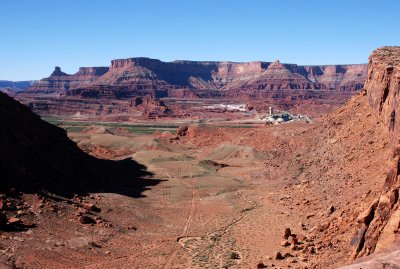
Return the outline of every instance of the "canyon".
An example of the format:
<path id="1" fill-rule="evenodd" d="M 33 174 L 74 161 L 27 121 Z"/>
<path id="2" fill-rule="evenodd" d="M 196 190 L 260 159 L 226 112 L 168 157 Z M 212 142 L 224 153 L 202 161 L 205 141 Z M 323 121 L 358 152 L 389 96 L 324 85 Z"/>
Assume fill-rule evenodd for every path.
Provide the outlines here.
<path id="1" fill-rule="evenodd" d="M 0 263 L 7 268 L 343 268 L 397 268 L 400 264 L 398 257 L 400 219 L 399 138 L 400 47 L 382 47 L 372 52 L 367 65 L 325 66 L 298 66 L 275 62 L 229 63 L 177 61 L 169 63 L 143 58 L 113 60 L 111 67 L 82 68 L 75 75 L 67 75 L 57 68 L 49 78 L 36 82 L 23 93 L 11 95 L 26 106 L 0 93 L 1 140 L 0 163 L 5 180 L 0 183 Z M 274 119 L 274 124 L 269 124 L 264 118 Z"/>

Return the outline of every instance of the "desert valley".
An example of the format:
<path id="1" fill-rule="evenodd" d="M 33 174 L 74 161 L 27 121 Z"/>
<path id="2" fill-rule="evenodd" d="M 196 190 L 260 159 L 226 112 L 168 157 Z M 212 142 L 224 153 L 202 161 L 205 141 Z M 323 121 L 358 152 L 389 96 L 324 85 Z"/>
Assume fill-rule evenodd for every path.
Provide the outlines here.
<path id="1" fill-rule="evenodd" d="M 28 83 L 26 88 L 8 87 L 2 89 L 10 95 L 1 94 L 1 138 L 2 189 L 0 222 L 1 232 L 1 259 L 5 268 L 303 268 L 387 268 L 384 264 L 399 266 L 397 235 L 400 221 L 399 213 L 397 92 L 400 84 L 400 47 L 383 47 L 372 52 L 367 65 L 329 66 L 299 66 L 290 64 L 254 62 L 249 63 L 181 62 L 166 63 L 142 58 L 112 61 L 111 67 L 82 68 L 74 75 L 64 74 L 58 66 L 50 77 Z"/>
<path id="2" fill-rule="evenodd" d="M 0 0 L 0 269 L 169 269 L 210 268 L 389 269 L 400 268 L 400 40 L 398 35 L 400 2 L 392 0 L 372 1 L 218 0 L 187 1 L 183 0 L 113 1 Z"/>

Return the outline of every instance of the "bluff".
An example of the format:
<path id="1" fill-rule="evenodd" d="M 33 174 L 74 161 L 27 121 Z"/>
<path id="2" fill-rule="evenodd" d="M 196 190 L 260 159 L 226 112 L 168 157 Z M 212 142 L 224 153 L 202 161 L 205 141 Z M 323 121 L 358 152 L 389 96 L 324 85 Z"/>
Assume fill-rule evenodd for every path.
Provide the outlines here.
<path id="1" fill-rule="evenodd" d="M 50 94 L 65 95 L 69 93 L 71 89 L 88 85 L 99 77 L 103 75 L 108 71 L 108 67 L 81 67 L 78 72 L 72 75 L 67 74 L 61 71 L 61 67 L 55 67 L 55 69 L 51 75 L 47 78 L 42 79 L 33 83 L 27 90 L 28 93 L 41 94 Z"/>
<path id="2" fill-rule="evenodd" d="M 311 260 L 323 268 L 336 268 L 343 265 L 344 261 L 359 263 L 369 259 L 374 259 L 375 266 L 353 265 L 348 268 L 383 268 L 397 264 L 387 254 L 387 250 L 398 255 L 400 223 L 400 203 L 399 199 L 400 189 L 400 129 L 398 116 L 400 105 L 398 93 L 400 89 L 400 47 L 384 47 L 374 51 L 369 58 L 367 78 L 365 85 L 358 95 L 354 96 L 345 104 L 330 114 L 323 117 L 319 123 L 297 135 L 291 140 L 275 147 L 277 151 L 273 159 L 265 163 L 268 170 L 278 164 L 280 171 L 272 176 L 290 183 L 276 197 L 288 197 L 290 206 L 300 206 L 295 211 L 305 211 L 302 222 L 308 228 L 304 229 L 307 238 L 315 238 L 316 254 Z M 378 258 L 370 254 L 382 255 Z"/>
<path id="3" fill-rule="evenodd" d="M 294 89 L 312 89 L 333 90 L 352 91 L 361 89 L 366 77 L 367 66 L 363 64 L 353 65 L 341 65 L 319 66 L 300 66 L 293 64 L 283 64 L 278 61 L 272 63 L 263 65 L 267 67 L 245 80 L 241 79 L 234 80 L 225 87 L 225 89 L 236 90 L 271 90 Z"/>
<path id="4" fill-rule="evenodd" d="M 85 97 L 104 97 L 128 98 L 142 93 L 169 96 L 180 95 L 183 89 L 192 93 L 183 93 L 189 96 L 194 96 L 202 91 L 209 91 L 220 92 L 219 95 L 233 96 L 239 92 L 276 90 L 283 89 L 310 89 L 331 90 L 352 91 L 361 89 L 365 80 L 368 66 L 364 64 L 354 65 L 300 66 L 293 64 L 283 64 L 278 61 L 272 63 L 268 62 L 252 62 L 244 63 L 201 61 L 181 61 L 165 62 L 154 59 L 139 57 L 141 58 L 133 58 L 112 60 L 110 68 L 93 68 L 89 73 L 88 68 L 79 70 L 75 75 L 63 74 L 58 67 L 50 77 L 36 82 L 27 91 L 31 93 L 56 93 L 68 95 L 77 95 Z"/>
<path id="5" fill-rule="evenodd" d="M 387 164 L 387 172 L 383 188 L 380 194 L 371 204 L 364 213 L 359 216 L 357 229 L 355 237 L 355 246 L 353 257 L 361 257 L 383 249 L 396 241 L 400 225 L 400 203 L 399 199 L 400 187 L 400 121 L 398 114 L 400 111 L 400 98 L 398 94 L 400 90 L 400 47 L 384 47 L 374 51 L 369 59 L 368 77 L 365 86 L 365 93 L 374 114 L 386 128 L 387 132 L 387 137 L 392 155 Z"/>

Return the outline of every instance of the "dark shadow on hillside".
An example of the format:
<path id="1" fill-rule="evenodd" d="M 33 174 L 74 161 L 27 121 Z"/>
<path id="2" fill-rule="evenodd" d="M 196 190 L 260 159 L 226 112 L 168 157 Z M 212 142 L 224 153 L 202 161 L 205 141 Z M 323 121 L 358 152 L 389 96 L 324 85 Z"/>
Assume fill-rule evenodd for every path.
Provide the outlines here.
<path id="1" fill-rule="evenodd" d="M 75 195 L 86 195 L 89 193 L 115 193 L 135 198 L 145 197 L 143 192 L 160 183 L 163 180 L 153 179 L 153 173 L 149 172 L 145 166 L 131 159 L 117 161 L 97 159 L 88 155 L 81 161 L 81 167 L 75 167 L 71 172 L 67 169 L 63 172 L 51 172 L 52 169 L 47 172 L 43 170 L 38 173 L 25 175 L 16 172 L 14 176 L 8 175 L 8 180 L 3 178 L 0 181 L 0 192 L 6 192 L 11 189 L 25 193 L 48 192 L 64 197 L 71 198 Z M 42 175 L 38 178 L 36 174 Z"/>
<path id="2" fill-rule="evenodd" d="M 116 193 L 135 198 L 144 197 L 143 192 L 160 183 L 163 180 L 155 179 L 153 178 L 154 174 L 148 171 L 146 166 L 139 163 L 131 159 L 126 159 L 118 161 L 96 159 L 92 157 L 96 167 L 102 167 L 97 171 L 92 173 L 98 174 L 98 178 L 87 178 L 79 180 L 80 188 L 72 188 L 71 191 L 67 192 L 60 190 L 57 192 L 69 196 L 73 193 L 81 195 L 89 193 Z"/>
<path id="3" fill-rule="evenodd" d="M 83 152 L 76 144 L 68 138 L 65 131 L 42 120 L 28 108 L 4 94 L 0 93 L 0 193 L 4 193 L 13 188 L 18 191 L 29 193 L 44 191 L 71 198 L 74 194 L 83 195 L 89 193 L 103 192 L 116 193 L 132 197 L 143 197 L 143 192 L 161 181 L 152 178 L 153 174 L 149 172 L 145 166 L 130 159 L 116 161 L 97 159 Z"/>

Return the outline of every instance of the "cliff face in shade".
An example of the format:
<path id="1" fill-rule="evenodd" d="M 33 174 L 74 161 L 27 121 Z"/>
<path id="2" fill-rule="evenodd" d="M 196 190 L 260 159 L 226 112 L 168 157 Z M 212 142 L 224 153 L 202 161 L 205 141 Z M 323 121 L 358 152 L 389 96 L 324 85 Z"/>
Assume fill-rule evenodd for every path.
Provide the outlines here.
<path id="1" fill-rule="evenodd" d="M 354 249 L 353 258 L 368 255 L 374 252 L 379 251 L 390 245 L 397 240 L 397 233 L 400 226 L 400 204 L 399 200 L 400 186 L 400 121 L 398 115 L 400 111 L 400 98 L 398 94 L 400 90 L 400 47 L 384 47 L 374 51 L 369 59 L 368 77 L 364 87 L 370 104 L 374 113 L 386 127 L 390 150 L 393 152 L 392 157 L 387 163 L 387 173 L 382 192 L 364 213 L 358 217 L 358 225 L 353 239 Z"/>
<path id="2" fill-rule="evenodd" d="M 264 91 L 280 89 L 318 89 L 350 91 L 359 90 L 363 86 L 367 71 L 367 65 L 300 66 L 293 64 L 283 64 L 278 61 L 273 63 L 263 62 L 236 63 L 230 62 L 210 62 L 188 61 L 163 62 L 159 60 L 146 58 L 113 59 L 110 68 L 81 68 L 75 75 L 68 75 L 57 69 L 51 76 L 36 83 L 29 88 L 29 92 L 81 95 L 85 97 L 99 97 L 103 96 L 126 97 L 136 96 L 139 91 L 147 92 L 157 90 L 164 90 L 166 95 L 181 95 L 181 93 L 174 94 L 172 90 L 214 91 L 213 96 L 219 95 L 215 91 L 222 91 L 224 95 L 231 96 L 239 92 L 254 91 Z M 121 95 L 120 91 L 127 91 Z"/>
<path id="3" fill-rule="evenodd" d="M 78 72 L 72 75 L 67 74 L 61 71 L 61 67 L 55 67 L 55 69 L 51 75 L 47 78 L 34 82 L 27 90 L 28 93 L 42 93 L 49 94 L 64 95 L 68 94 L 71 89 L 88 85 L 99 77 L 103 75 L 108 71 L 108 67 L 81 67 Z"/>

